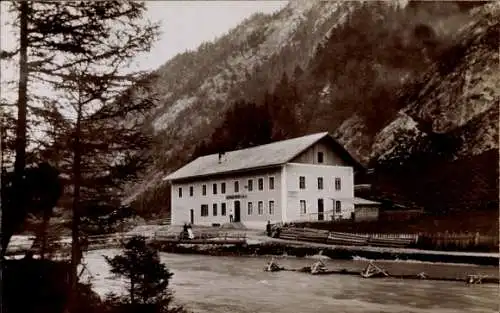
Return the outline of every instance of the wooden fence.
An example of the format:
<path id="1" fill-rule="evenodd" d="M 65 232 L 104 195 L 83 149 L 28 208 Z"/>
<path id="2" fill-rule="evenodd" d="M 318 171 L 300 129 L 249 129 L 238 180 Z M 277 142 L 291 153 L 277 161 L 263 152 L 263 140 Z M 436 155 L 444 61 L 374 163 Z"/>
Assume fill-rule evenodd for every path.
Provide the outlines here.
<path id="1" fill-rule="evenodd" d="M 81 239 L 81 244 L 84 250 L 96 250 L 110 248 L 121 248 L 126 241 L 140 234 L 120 233 L 112 233 L 114 234 L 93 235 Z M 216 242 L 241 242 L 246 239 L 246 233 L 212 232 L 207 233 L 200 231 L 201 232 L 194 231 L 193 243 Z M 36 241 L 34 237 L 30 237 L 28 241 L 20 244 L 13 243 L 9 245 L 7 255 L 15 255 L 22 254 L 28 251 L 39 251 L 40 247 L 40 243 Z M 151 235 L 142 235 L 149 241 L 155 242 L 168 241 L 172 242 L 180 240 L 180 233 L 171 233 L 158 231 Z M 64 238 L 62 239 L 56 239 L 48 242 L 48 246 L 54 247 L 55 253 L 64 254 L 70 251 L 71 247 L 71 238 Z M 47 254 L 50 255 L 50 247 Z"/>
<path id="2" fill-rule="evenodd" d="M 339 232 L 331 232 L 328 237 L 327 242 L 328 244 L 347 245 L 367 245 L 369 237 L 368 235 L 360 234 L 343 233 Z"/>
<path id="3" fill-rule="evenodd" d="M 156 225 L 171 225 L 171 217 L 166 217 L 164 218 L 156 219 L 152 220 L 148 220 L 147 223 L 147 224 Z"/>
<path id="4" fill-rule="evenodd" d="M 329 244 L 344 245 L 367 245 L 376 246 L 399 247 L 405 247 L 414 244 L 418 241 L 418 235 L 412 234 L 367 234 L 353 233 L 333 232 L 329 232 L 325 230 L 319 230 L 308 228 L 295 228 L 291 227 L 282 230 L 279 237 L 285 239 L 290 239 L 315 242 L 320 242 Z"/>
<path id="5" fill-rule="evenodd" d="M 362 246 L 396 247 L 401 248 L 408 247 L 433 250 L 476 251 L 498 251 L 499 245 L 499 238 L 494 236 L 485 236 L 478 233 L 448 233 L 426 234 L 394 234 L 374 233 L 370 234 L 362 233 L 328 232 L 330 231 L 309 228 L 285 227 L 281 229 L 279 239 L 321 243 L 337 245 Z M 92 250 L 122 247 L 124 243 L 136 234 L 118 233 L 90 236 L 83 240 L 85 250 Z M 246 240 L 246 233 L 219 232 L 214 229 L 212 232 L 194 230 L 194 242 L 198 243 L 227 242 L 238 242 Z M 147 236 L 148 241 L 159 242 L 173 242 L 181 240 L 180 233 L 158 231 Z M 26 242 L 22 244 L 9 244 L 8 255 L 20 254 L 29 250 L 38 249 L 37 245 Z M 64 253 L 70 251 L 71 241 L 66 238 L 61 240 L 48 243 L 56 246 L 57 253 Z"/>
<path id="6" fill-rule="evenodd" d="M 305 241 L 325 243 L 329 235 L 328 231 L 312 229 L 308 228 L 283 228 L 280 233 L 279 238 L 282 239 L 292 240 Z"/>
<path id="7" fill-rule="evenodd" d="M 455 233 L 419 234 L 397 234 L 375 233 L 368 234 L 364 233 L 329 232 L 325 230 L 321 230 L 309 228 L 287 227 L 282 229 L 279 237 L 283 239 L 323 243 L 339 245 L 360 246 L 399 247 L 399 248 L 408 247 L 435 250 L 453 250 L 476 251 L 498 251 L 499 245 L 499 238 L 494 236 L 487 236 L 476 233 Z"/>
<path id="8" fill-rule="evenodd" d="M 499 236 L 488 236 L 477 233 L 452 233 L 444 232 L 446 233 L 426 234 L 420 234 L 419 240 L 416 246 L 423 249 L 455 250 L 469 250 L 486 251 L 484 250 L 498 251 L 499 245 Z"/>
<path id="9" fill-rule="evenodd" d="M 218 232 L 213 232 L 193 231 L 194 239 L 199 240 L 218 239 L 222 240 L 227 239 L 246 239 L 246 233 L 236 233 L 224 232 L 216 231 Z M 169 240 L 173 239 L 180 240 L 180 233 L 172 233 L 167 231 L 165 232 L 159 231 L 154 234 L 152 240 L 154 241 Z"/>

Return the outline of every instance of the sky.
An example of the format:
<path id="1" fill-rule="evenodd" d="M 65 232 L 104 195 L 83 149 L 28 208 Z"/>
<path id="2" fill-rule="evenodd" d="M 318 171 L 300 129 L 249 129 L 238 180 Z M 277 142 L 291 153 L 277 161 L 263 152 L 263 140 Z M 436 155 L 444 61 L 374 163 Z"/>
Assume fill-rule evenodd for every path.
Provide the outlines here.
<path id="1" fill-rule="evenodd" d="M 155 69 L 177 54 L 188 50 L 194 50 L 203 42 L 212 41 L 235 27 L 245 19 L 258 12 L 267 13 L 273 13 L 286 5 L 287 1 L 147 1 L 148 16 L 151 20 L 161 22 L 161 30 L 163 34 L 150 53 L 137 59 L 141 69 Z"/>
<path id="2" fill-rule="evenodd" d="M 239 24 L 245 19 L 258 12 L 270 14 L 279 10 L 286 5 L 288 1 L 183 1 L 146 1 L 147 12 L 144 16 L 152 21 L 160 23 L 160 37 L 149 52 L 138 56 L 134 60 L 130 70 L 142 70 L 146 71 L 155 70 L 177 54 L 190 50 L 195 50 L 200 44 L 220 37 Z M 18 70 L 15 63 L 0 61 L 0 98 L 5 99 L 14 104 L 17 99 L 17 83 L 9 85 L 5 82 L 17 80 Z M 0 1 L 0 49 L 9 50 L 17 46 L 15 30 L 7 25 L 12 19 L 8 12 L 8 1 Z M 49 89 L 43 86 L 32 86 L 31 91 L 41 95 L 52 96 L 56 95 Z M 44 137 L 43 131 L 37 128 L 32 135 Z M 63 114 L 71 118 L 74 112 L 63 110 Z"/>
<path id="3" fill-rule="evenodd" d="M 160 22 L 162 34 L 149 53 L 136 57 L 133 63 L 133 68 L 139 70 L 153 70 L 162 65 L 174 56 L 187 50 L 195 50 L 201 43 L 214 40 L 235 27 L 245 19 L 258 12 L 267 13 L 273 13 L 286 5 L 287 1 L 146 1 L 148 10 L 146 17 L 154 21 Z M 13 66 L 2 62 L 1 70 L 2 76 L 1 96 L 11 98 L 10 92 L 6 89 L 5 81 L 17 77 L 17 70 Z M 0 33 L 1 37 L 0 47 L 4 50 L 16 46 L 15 38 L 12 34 L 12 29 L 8 27 L 1 27 Z M 2 1 L 1 6 L 1 25 L 4 26 L 9 19 L 6 2 Z"/>

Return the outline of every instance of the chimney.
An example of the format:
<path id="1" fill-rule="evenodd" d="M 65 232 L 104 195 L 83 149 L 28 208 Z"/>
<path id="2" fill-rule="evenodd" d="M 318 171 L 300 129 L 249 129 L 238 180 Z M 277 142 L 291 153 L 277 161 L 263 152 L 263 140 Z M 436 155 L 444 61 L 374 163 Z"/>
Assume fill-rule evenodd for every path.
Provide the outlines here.
<path id="1" fill-rule="evenodd" d="M 218 162 L 219 164 L 222 163 L 222 157 L 223 157 L 225 153 L 223 152 L 219 152 L 218 155 Z"/>

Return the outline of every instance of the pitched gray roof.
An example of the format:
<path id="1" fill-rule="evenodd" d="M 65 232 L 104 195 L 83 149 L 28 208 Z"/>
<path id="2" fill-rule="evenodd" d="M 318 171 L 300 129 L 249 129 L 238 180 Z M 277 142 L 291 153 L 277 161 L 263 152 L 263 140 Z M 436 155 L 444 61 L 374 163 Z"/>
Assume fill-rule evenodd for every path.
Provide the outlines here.
<path id="1" fill-rule="evenodd" d="M 189 163 L 163 179 L 164 180 L 175 180 L 194 177 L 198 177 L 237 171 L 247 170 L 275 166 L 287 163 L 303 151 L 318 141 L 329 136 L 328 132 L 323 132 L 305 136 L 254 147 L 235 151 L 226 152 L 219 164 L 219 154 L 213 154 L 200 157 Z"/>
<path id="2" fill-rule="evenodd" d="M 353 203 L 354 201 L 354 205 L 378 205 L 381 203 L 379 202 L 373 201 L 358 197 L 355 197 Z"/>

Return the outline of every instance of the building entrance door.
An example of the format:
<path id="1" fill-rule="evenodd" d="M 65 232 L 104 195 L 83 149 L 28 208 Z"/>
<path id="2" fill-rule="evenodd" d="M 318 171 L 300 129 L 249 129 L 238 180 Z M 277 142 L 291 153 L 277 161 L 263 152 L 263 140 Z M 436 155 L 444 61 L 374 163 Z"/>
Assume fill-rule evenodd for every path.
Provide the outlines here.
<path id="1" fill-rule="evenodd" d="M 192 208 L 190 211 L 190 224 L 194 224 L 194 211 Z"/>
<path id="2" fill-rule="evenodd" d="M 240 222 L 240 201 L 235 201 L 234 204 L 234 217 L 233 221 L 236 222 Z"/>
<path id="3" fill-rule="evenodd" d="M 324 220 L 324 206 L 323 199 L 318 199 L 318 220 L 320 221 Z"/>

